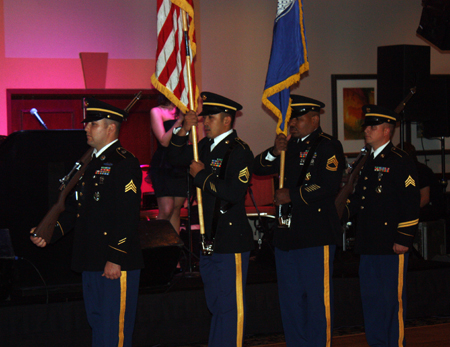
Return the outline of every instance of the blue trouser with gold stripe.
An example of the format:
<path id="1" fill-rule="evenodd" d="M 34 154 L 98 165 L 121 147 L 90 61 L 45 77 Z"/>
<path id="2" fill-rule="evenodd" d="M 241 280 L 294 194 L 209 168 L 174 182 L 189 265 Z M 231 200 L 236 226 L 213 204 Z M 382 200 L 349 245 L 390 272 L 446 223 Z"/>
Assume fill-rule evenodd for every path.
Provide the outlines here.
<path id="1" fill-rule="evenodd" d="M 86 271 L 82 272 L 83 294 L 88 321 L 92 329 L 92 347 L 131 347 L 139 288 L 140 270 L 133 270 L 131 271 L 122 271 L 120 279 L 112 280 L 102 276 L 103 271 L 94 272 Z"/>
<path id="2" fill-rule="evenodd" d="M 377 346 L 405 346 L 404 331 L 404 321 L 406 309 L 406 301 L 405 282 L 409 253 L 402 255 L 361 255 L 359 272 L 362 301 L 364 316 L 366 338 L 369 345 L 373 347 Z"/>
<path id="3" fill-rule="evenodd" d="M 247 276 L 250 252 L 243 253 L 223 254 L 215 253 L 211 256 L 205 256 L 201 255 L 200 262 L 200 271 L 204 285 L 204 289 L 208 308 L 212 314 L 212 318 L 210 330 L 208 347 L 218 347 L 222 346 L 227 347 L 236 346 L 240 347 L 243 345 L 245 317 L 245 287 Z"/>
<path id="4" fill-rule="evenodd" d="M 314 347 L 331 346 L 333 322 L 333 286 L 332 281 L 333 263 L 336 245 L 314 247 L 285 251 L 275 248 L 277 276 L 280 306 L 285 337 L 287 346 L 307 346 Z"/>

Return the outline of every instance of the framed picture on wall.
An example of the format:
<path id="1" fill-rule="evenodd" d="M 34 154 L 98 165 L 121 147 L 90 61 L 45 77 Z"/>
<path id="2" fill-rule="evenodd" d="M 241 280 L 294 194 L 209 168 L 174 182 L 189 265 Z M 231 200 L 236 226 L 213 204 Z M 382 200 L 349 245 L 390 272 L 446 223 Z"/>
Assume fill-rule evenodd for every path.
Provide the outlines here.
<path id="1" fill-rule="evenodd" d="M 331 74 L 332 84 L 332 125 L 333 135 L 342 143 L 345 154 L 349 156 L 356 155 L 364 145 L 364 133 L 362 129 L 364 118 L 362 107 L 367 104 L 376 104 L 376 100 L 377 78 L 376 74 L 346 74 L 348 75 Z"/>

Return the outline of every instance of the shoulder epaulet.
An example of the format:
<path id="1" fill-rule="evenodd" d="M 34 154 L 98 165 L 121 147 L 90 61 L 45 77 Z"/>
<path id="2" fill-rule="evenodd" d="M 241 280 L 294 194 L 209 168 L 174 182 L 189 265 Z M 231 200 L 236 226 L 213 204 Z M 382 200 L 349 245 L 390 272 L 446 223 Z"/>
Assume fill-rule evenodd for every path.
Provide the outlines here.
<path id="1" fill-rule="evenodd" d="M 236 136 L 235 141 L 239 144 L 245 149 L 250 149 L 249 145 L 241 139 L 238 136 L 237 138 Z"/>
<path id="2" fill-rule="evenodd" d="M 399 148 L 394 146 L 394 147 L 391 148 L 391 151 L 396 154 L 400 157 L 406 156 L 409 154 L 403 150 Z"/>
<path id="3" fill-rule="evenodd" d="M 133 154 L 122 147 L 118 147 L 116 150 L 117 153 L 124 158 L 131 157 L 129 156 L 134 157 L 135 157 L 134 154 Z"/>
<path id="4" fill-rule="evenodd" d="M 318 136 L 321 136 L 329 140 L 333 139 L 332 138 L 332 136 L 325 133 L 322 133 Z"/>

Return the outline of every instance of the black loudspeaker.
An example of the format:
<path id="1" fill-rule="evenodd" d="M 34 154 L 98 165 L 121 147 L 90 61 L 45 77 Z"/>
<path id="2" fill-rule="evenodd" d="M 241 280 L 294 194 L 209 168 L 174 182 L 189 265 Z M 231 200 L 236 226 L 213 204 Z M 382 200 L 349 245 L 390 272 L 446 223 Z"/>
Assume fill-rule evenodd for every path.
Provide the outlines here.
<path id="1" fill-rule="evenodd" d="M 450 50 L 450 0 L 423 0 L 422 3 L 423 8 L 419 26 L 416 32 L 420 36 L 441 50 Z"/>
<path id="2" fill-rule="evenodd" d="M 412 88 L 416 88 L 416 92 L 406 105 L 404 109 L 404 119 L 411 121 L 419 121 L 424 120 L 421 107 L 425 86 L 429 79 L 430 75 L 430 46 L 402 45 L 395 45 L 378 47 L 377 74 L 377 104 L 391 110 L 395 110 L 410 92 Z"/>
<path id="3" fill-rule="evenodd" d="M 144 260 L 145 267 L 141 272 L 141 286 L 166 285 L 171 281 L 174 275 L 181 253 L 184 244 L 169 221 L 165 220 L 152 220 L 150 221 L 140 221 L 139 228 L 139 234 Z"/>
<path id="4" fill-rule="evenodd" d="M 14 262 L 14 277 L 13 290 L 18 296 L 27 295 L 35 295 L 32 289 L 44 286 L 43 278 L 48 287 L 73 284 L 78 285 L 81 281 L 81 276 L 71 270 L 71 260 L 73 233 L 69 233 L 54 245 L 43 248 L 36 247 L 30 240 L 29 230 L 38 224 L 58 198 L 60 184 L 59 180 L 69 173 L 75 163 L 89 147 L 86 143 L 86 135 L 84 130 L 31 130 L 12 133 L 0 146 L 0 228 L 9 229 L 12 243 L 15 253 L 20 259 Z"/>
<path id="5" fill-rule="evenodd" d="M 15 258 L 15 255 L 10 237 L 9 230 L 7 229 L 0 229 L 0 301 L 7 299 L 10 294 L 12 286 L 13 278 L 13 262 Z"/>
<path id="6" fill-rule="evenodd" d="M 432 75 L 426 89 L 424 101 L 424 109 L 423 114 L 426 120 L 422 122 L 423 126 L 423 135 L 428 138 L 435 137 L 450 137 L 450 75 Z"/>

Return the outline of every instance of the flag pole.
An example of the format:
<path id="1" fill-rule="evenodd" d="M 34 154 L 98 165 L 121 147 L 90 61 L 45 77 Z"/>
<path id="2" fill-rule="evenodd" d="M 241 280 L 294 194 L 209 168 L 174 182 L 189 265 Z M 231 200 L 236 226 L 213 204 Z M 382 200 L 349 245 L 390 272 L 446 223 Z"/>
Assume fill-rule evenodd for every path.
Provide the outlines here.
<path id="1" fill-rule="evenodd" d="M 279 185 L 279 189 L 280 189 L 284 188 L 284 184 L 285 168 L 285 150 L 282 150 L 280 154 L 280 160 Z"/>
<path id="2" fill-rule="evenodd" d="M 280 160 L 279 181 L 279 189 L 283 189 L 284 188 L 285 168 L 285 157 L 286 151 L 284 150 L 280 152 Z M 291 114 L 290 108 L 291 104 L 291 100 L 289 97 L 289 102 L 287 112 L 286 110 L 286 115 L 284 123 L 284 129 L 282 132 L 286 137 L 288 136 L 287 131 L 287 125 L 289 122 Z"/>
<path id="3" fill-rule="evenodd" d="M 188 27 L 187 23 L 186 12 L 182 9 L 183 30 L 185 39 L 186 51 L 186 63 L 188 79 L 188 92 L 190 109 L 193 110 L 194 102 L 194 92 L 192 86 L 192 82 L 191 61 L 189 40 L 188 33 Z M 198 210 L 200 230 L 200 234 L 204 237 L 205 231 L 203 209 L 202 194 L 201 190 L 198 186 L 196 189 L 197 193 Z M 197 126 L 192 126 L 191 131 L 192 137 L 193 147 L 194 161 L 199 162 L 198 149 Z"/>

